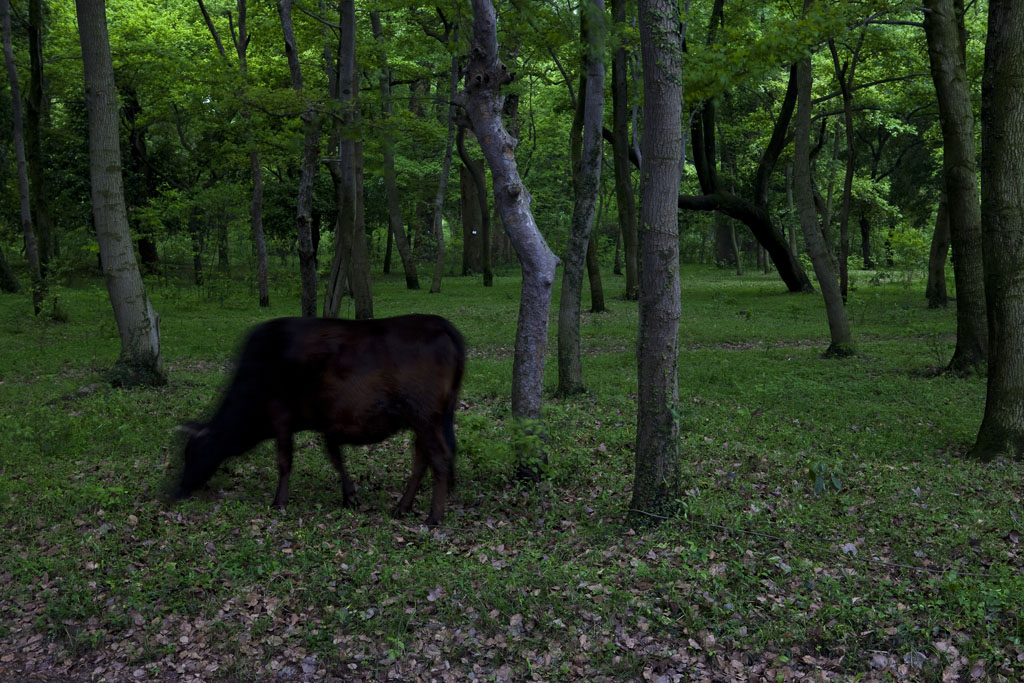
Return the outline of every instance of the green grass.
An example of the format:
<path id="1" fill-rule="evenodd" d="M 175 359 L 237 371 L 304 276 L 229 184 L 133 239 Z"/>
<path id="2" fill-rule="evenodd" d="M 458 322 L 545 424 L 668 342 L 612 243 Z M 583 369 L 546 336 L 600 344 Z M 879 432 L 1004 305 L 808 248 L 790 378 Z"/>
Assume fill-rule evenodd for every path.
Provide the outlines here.
<path id="1" fill-rule="evenodd" d="M 927 311 L 920 285 L 858 283 L 848 306 L 859 356 L 843 360 L 822 359 L 828 335 L 820 296 L 788 295 L 775 277 L 684 268 L 679 387 L 685 486 L 680 515 L 649 531 L 627 528 L 636 416 L 636 305 L 618 299 L 622 280 L 606 275 L 610 313 L 583 316 L 584 374 L 590 393 L 571 399 L 545 398 L 549 478 L 533 489 L 514 483 L 509 391 L 519 280 L 509 273 L 485 290 L 476 278 L 448 278 L 442 295 L 406 291 L 399 276 L 374 281 L 376 316 L 424 310 L 449 316 L 466 336 L 470 356 L 457 426 L 459 483 L 442 529 L 421 527 L 429 496 L 421 491 L 414 518 L 394 520 L 386 514 L 403 487 L 411 459 L 405 436 L 347 454 L 362 507 L 342 510 L 339 486 L 314 434 L 300 434 L 289 509 L 270 511 L 277 472 L 269 443 L 224 467 L 204 493 L 172 507 L 159 498 L 181 445 L 173 426 L 206 413 L 223 387 L 241 334 L 259 319 L 297 313 L 296 277 L 276 272 L 271 311 L 260 310 L 247 286 L 223 280 L 202 290 L 165 278 L 147 282 L 161 325 L 169 385 L 157 389 L 121 390 L 103 383 L 103 373 L 116 357 L 119 340 L 99 281 L 70 283 L 58 291 L 69 322 L 32 318 L 26 297 L 0 296 L 0 646 L 0 673 L 42 671 L 56 680 L 100 670 L 111 680 L 203 673 L 214 680 L 331 675 L 347 679 L 438 677 L 524 680 L 655 679 L 662 675 L 783 678 L 798 670 L 832 678 L 941 680 L 945 672 L 1016 680 L 1024 676 L 1024 484 L 1020 462 L 981 464 L 962 457 L 975 436 L 984 405 L 984 379 L 935 375 L 954 349 L 955 311 Z M 550 354 L 545 387 L 554 390 L 556 366 Z"/>

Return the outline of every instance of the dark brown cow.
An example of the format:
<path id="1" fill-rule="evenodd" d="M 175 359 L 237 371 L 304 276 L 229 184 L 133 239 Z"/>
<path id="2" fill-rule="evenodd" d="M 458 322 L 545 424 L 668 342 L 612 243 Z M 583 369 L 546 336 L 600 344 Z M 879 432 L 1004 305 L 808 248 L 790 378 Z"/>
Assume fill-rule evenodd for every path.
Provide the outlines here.
<path id="1" fill-rule="evenodd" d="M 394 513 L 408 513 L 427 466 L 433 473 L 433 497 L 427 524 L 436 525 L 442 521 L 449 489 L 454 486 L 455 438 L 453 420 L 465 364 L 465 345 L 461 335 L 450 322 L 439 316 L 418 314 L 368 321 L 308 318 L 280 318 L 254 327 L 244 344 L 235 375 L 211 421 L 189 424 L 178 496 L 183 498 L 207 482 L 224 460 L 246 452 L 265 439 L 276 439 L 279 479 L 273 506 L 286 505 L 293 452 L 293 434 L 307 429 L 324 435 L 328 457 L 341 476 L 344 505 L 354 503 L 354 487 L 342 461 L 341 445 L 377 443 L 401 430 L 412 430 L 415 436 L 415 452 L 411 477 Z"/>

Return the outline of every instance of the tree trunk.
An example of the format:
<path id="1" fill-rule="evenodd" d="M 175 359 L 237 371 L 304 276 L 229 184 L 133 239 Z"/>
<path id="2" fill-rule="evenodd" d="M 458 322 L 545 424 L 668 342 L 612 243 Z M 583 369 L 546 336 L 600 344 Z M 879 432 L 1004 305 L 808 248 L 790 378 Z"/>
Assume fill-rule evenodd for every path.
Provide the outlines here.
<path id="1" fill-rule="evenodd" d="M 462 165 L 460 172 L 461 205 L 463 236 L 462 276 L 482 271 L 482 256 L 483 248 L 482 241 L 483 225 L 490 220 L 486 197 L 486 187 L 482 161 L 470 158 L 465 146 L 465 127 L 460 125 L 456 140 L 456 145 Z"/>
<path id="2" fill-rule="evenodd" d="M 853 353 L 852 338 L 830 251 L 823 237 L 814 202 L 810 163 L 811 91 L 812 78 L 810 56 L 797 63 L 798 95 L 798 106 L 795 124 L 794 155 L 794 196 L 807 249 L 824 299 L 831 340 L 825 355 L 843 356 Z M 810 0 L 805 0 L 805 8 L 810 4 Z"/>
<path id="3" fill-rule="evenodd" d="M 737 276 L 743 276 L 743 265 L 736 234 L 735 223 L 730 219 L 728 224 L 730 241 L 733 254 L 735 255 L 735 266 Z"/>
<path id="4" fill-rule="evenodd" d="M 316 315 L 317 276 L 316 271 L 316 255 L 311 232 L 312 196 L 318 161 L 320 129 L 313 103 L 309 102 L 301 117 L 304 133 L 304 142 L 297 201 L 296 218 L 301 288 L 301 314 L 310 318 Z M 300 94 L 303 90 L 303 82 L 291 16 L 292 0 L 279 0 L 277 7 L 282 26 L 292 86 Z"/>
<path id="5" fill-rule="evenodd" d="M 22 117 L 20 88 L 13 53 L 9 4 L 9 0 L 0 0 L 0 23 L 2 23 L 2 40 L 10 88 L 12 112 L 12 140 L 14 144 L 17 169 L 17 179 L 20 205 L 20 216 L 26 256 L 30 272 L 33 307 L 36 316 L 40 313 L 44 293 L 44 289 L 38 244 L 32 221 L 29 178 L 25 150 L 24 124 Z"/>
<path id="6" fill-rule="evenodd" d="M 620 40 L 613 53 L 612 73 L 613 131 L 612 143 L 617 207 L 626 268 L 625 295 L 626 300 L 636 300 L 638 295 L 637 237 L 636 212 L 629 160 L 629 116 L 626 51 Z M 626 14 L 626 0 L 613 0 L 613 18 L 617 25 L 624 26 Z"/>
<path id="7" fill-rule="evenodd" d="M 355 209 L 352 238 L 352 252 L 349 275 L 354 303 L 354 312 L 356 320 L 373 319 L 373 305 L 369 258 L 365 220 L 364 199 L 364 173 L 363 144 L 360 139 L 354 143 Z M 350 25 L 354 27 L 354 10 L 352 14 L 353 21 Z"/>
<path id="8" fill-rule="evenodd" d="M 538 463 L 546 461 L 542 443 L 541 413 L 544 365 L 551 295 L 558 259 L 550 250 L 536 224 L 529 208 L 530 196 L 520 178 L 514 156 L 515 142 L 502 124 L 503 97 L 498 89 L 511 81 L 512 76 L 498 57 L 496 18 L 492 0 L 472 0 L 474 22 L 471 54 L 466 72 L 465 88 L 459 98 L 465 108 L 492 173 L 493 193 L 504 223 L 522 266 L 522 286 L 513 365 L 512 412 L 520 438 L 516 445 L 520 475 L 535 479 L 540 476 Z"/>
<path id="9" fill-rule="evenodd" d="M 962 14 L 958 18 L 954 0 L 925 0 L 924 23 L 933 80 L 935 85 L 943 138 L 943 175 L 948 206 L 957 306 L 957 343 L 948 369 L 957 375 L 981 370 L 986 362 L 988 349 L 985 293 L 982 266 L 982 227 L 976 175 L 974 120 L 969 82 L 966 74 L 965 51 L 958 23 L 963 21 Z"/>
<path id="10" fill-rule="evenodd" d="M 392 114 L 390 72 L 385 55 L 379 79 L 385 129 L 380 134 L 384 171 L 384 181 L 388 207 L 389 231 L 388 246 L 393 238 L 399 252 L 405 275 L 407 289 L 414 290 L 419 289 L 419 284 L 415 261 L 411 252 L 403 224 L 395 171 L 393 137 L 387 123 Z M 382 42 L 382 30 L 379 11 L 375 10 L 370 13 L 373 34 L 378 43 Z M 390 264 L 389 260 L 385 263 L 389 269 Z"/>
<path id="11" fill-rule="evenodd" d="M 871 243 L 870 238 L 871 226 L 870 222 L 865 213 L 862 212 L 859 220 L 861 236 L 861 242 L 862 256 L 865 269 L 873 269 L 875 266 L 872 255 Z"/>
<path id="12" fill-rule="evenodd" d="M 935 227 L 931 244 L 929 260 L 928 277 L 925 294 L 930 308 L 947 307 L 948 299 L 945 276 L 945 270 L 950 242 L 950 224 L 945 193 L 941 193 Z"/>
<path id="13" fill-rule="evenodd" d="M 254 147 L 250 152 L 250 173 L 252 177 L 253 186 L 250 204 L 250 218 L 257 263 L 257 288 L 260 308 L 269 307 L 268 260 L 262 219 L 263 205 L 263 189 L 262 169 L 258 148 Z M 239 61 L 239 66 L 243 81 L 247 83 L 247 49 L 250 38 L 247 28 L 247 0 L 237 0 L 237 36 L 233 36 Z M 246 120 L 250 120 L 250 114 L 247 109 L 242 115 Z M 219 39 L 214 31 L 214 36 L 219 44 Z"/>
<path id="14" fill-rule="evenodd" d="M 563 273 L 558 322 L 558 385 L 555 393 L 564 396 L 584 392 L 580 344 L 580 320 L 583 277 L 600 188 L 602 129 L 604 86 L 604 0 L 590 0 L 580 8 L 585 75 L 581 76 L 575 119 L 573 123 L 571 145 L 575 201 L 563 264 Z"/>
<path id="15" fill-rule="evenodd" d="M 1020 183 L 1024 175 L 1024 8 L 1018 0 L 990 0 L 982 93 L 981 119 L 982 125 L 982 231 L 989 345 L 987 391 L 985 412 L 972 455 L 987 461 L 999 455 L 1020 459 L 1024 457 L 1024 276 L 1024 186 Z"/>
<path id="16" fill-rule="evenodd" d="M 9 265 L 1 248 L 0 251 L 0 292 L 7 293 L 17 293 L 21 291 L 21 286 L 16 275 Z"/>
<path id="17" fill-rule="evenodd" d="M 56 243 L 49 216 L 47 189 L 45 183 L 45 162 L 42 151 L 42 128 L 45 106 L 43 87 L 44 80 L 42 50 L 42 38 L 43 22 L 41 0 L 30 0 L 28 31 L 29 35 L 30 77 L 26 113 L 26 149 L 34 229 L 37 239 L 41 272 L 45 278 Z"/>
<path id="18" fill-rule="evenodd" d="M 753 186 L 753 200 L 748 200 L 731 193 L 717 189 L 712 193 L 695 196 L 679 194 L 677 206 L 681 209 L 707 211 L 717 210 L 747 225 L 756 239 L 770 255 L 780 276 L 790 292 L 811 292 L 813 288 L 785 237 L 772 222 L 769 206 L 769 181 L 779 156 L 786 146 L 787 132 L 796 99 L 796 76 L 795 66 L 791 68 L 789 84 L 769 142 L 762 155 L 754 175 Z M 705 173 L 707 169 L 695 164 L 699 174 Z M 695 161 L 705 157 L 697 154 Z"/>
<path id="19" fill-rule="evenodd" d="M 159 317 L 146 296 L 130 236 L 123 189 L 119 135 L 118 106 L 107 29 L 104 3 L 93 0 L 76 0 L 76 6 L 82 55 L 89 134 L 89 150 L 93 213 L 105 279 L 121 340 L 121 354 L 114 371 L 113 382 L 128 386 L 138 384 L 162 384 L 166 382 L 160 348 Z"/>
<path id="20" fill-rule="evenodd" d="M 433 276 L 430 291 L 432 293 L 440 293 L 446 254 L 443 230 L 443 208 L 447 185 L 452 159 L 453 146 L 455 135 L 455 121 L 456 111 L 455 104 L 450 104 L 448 112 L 448 132 L 444 157 L 442 163 L 442 168 L 438 184 L 438 189 L 434 199 L 432 228 L 437 244 Z M 457 56 L 453 56 L 449 72 L 449 101 L 453 103 L 458 95 L 459 62 Z M 454 28 L 455 36 L 457 39 L 457 28 Z"/>
<path id="21" fill-rule="evenodd" d="M 637 358 L 639 388 L 634 483 L 629 519 L 632 524 L 647 524 L 674 513 L 681 486 L 678 410 L 678 331 L 681 312 L 678 261 L 678 220 L 676 202 L 679 189 L 679 174 L 682 139 L 681 119 L 682 85 L 679 8 L 676 0 L 639 0 L 639 10 L 644 96 L 641 178 L 639 317 Z"/>
<path id="22" fill-rule="evenodd" d="M 840 240 L 839 255 L 840 289 L 843 301 L 847 301 L 848 291 L 848 270 L 849 236 L 848 231 L 853 179 L 856 166 L 856 153 L 852 98 L 852 87 L 860 49 L 865 36 L 862 30 L 859 44 L 854 50 L 850 60 L 846 65 L 840 66 L 839 59 L 834 40 L 829 39 L 829 45 L 837 80 L 840 86 L 843 101 L 844 123 L 847 151 L 847 155 L 840 215 Z"/>
<path id="23" fill-rule="evenodd" d="M 359 117 L 355 40 L 355 13 L 353 0 L 340 0 L 339 7 L 340 16 L 339 67 L 337 97 L 341 106 L 341 121 L 336 123 L 335 136 L 338 140 L 338 158 L 327 161 L 335 185 L 337 209 L 336 230 L 336 248 L 325 298 L 324 317 L 337 317 L 346 282 L 350 283 L 355 306 L 355 318 L 360 319 L 372 318 L 372 299 L 362 194 L 362 143 L 348 137 Z M 348 129 L 342 134 L 342 124 Z"/>
<path id="24" fill-rule="evenodd" d="M 598 252 L 596 235 L 592 233 L 591 238 L 588 242 L 587 255 L 587 271 L 591 303 L 590 313 L 599 313 L 607 311 L 603 289 Z"/>
<path id="25" fill-rule="evenodd" d="M 793 184 L 792 180 L 793 166 L 790 162 L 786 167 L 786 184 L 787 204 L 788 212 L 787 216 L 788 230 L 788 235 L 790 250 L 795 258 L 798 254 L 797 227 L 798 219 L 797 221 L 793 195 Z"/>
<path id="26" fill-rule="evenodd" d="M 269 307 L 268 266 L 268 260 L 265 237 L 262 222 L 263 191 L 262 170 L 258 149 L 250 151 L 250 170 L 253 182 L 253 189 L 250 204 L 250 214 L 254 244 L 257 260 L 257 282 L 259 302 L 259 306 L 263 308 Z"/>

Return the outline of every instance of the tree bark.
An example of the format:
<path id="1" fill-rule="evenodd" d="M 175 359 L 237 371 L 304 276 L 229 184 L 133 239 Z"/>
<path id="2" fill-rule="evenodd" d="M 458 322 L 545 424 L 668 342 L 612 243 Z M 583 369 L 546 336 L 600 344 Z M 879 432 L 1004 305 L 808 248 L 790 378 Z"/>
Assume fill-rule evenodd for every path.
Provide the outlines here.
<path id="1" fill-rule="evenodd" d="M 626 275 L 624 296 L 626 300 L 636 300 L 638 296 L 638 276 L 636 211 L 629 159 L 629 114 L 626 52 L 620 40 L 613 53 L 612 73 L 613 129 L 612 142 L 616 197 L 625 264 Z M 626 0 L 613 0 L 613 19 L 617 26 L 624 26 L 626 18 Z"/>
<path id="2" fill-rule="evenodd" d="M 870 237 L 871 231 L 871 224 L 866 214 L 862 211 L 859 221 L 861 237 L 861 242 L 862 256 L 865 269 L 873 269 L 875 265 L 873 260 Z"/>
<path id="3" fill-rule="evenodd" d="M 89 150 L 93 213 L 105 279 L 121 340 L 121 353 L 113 374 L 114 383 L 128 386 L 139 384 L 162 384 L 166 382 L 160 347 L 159 318 L 145 294 L 129 230 L 122 180 L 117 97 L 108 38 L 104 3 L 96 0 L 76 0 L 76 5 L 82 54 L 89 136 Z"/>
<path id="4" fill-rule="evenodd" d="M 1000 455 L 1019 459 L 1024 458 L 1024 186 L 1020 183 L 1024 175 L 1024 8 L 1018 0 L 990 0 L 982 93 L 981 121 L 982 125 L 982 232 L 989 345 L 986 410 L 971 454 L 986 461 Z"/>
<path id="5" fill-rule="evenodd" d="M 839 59 L 834 40 L 828 40 L 836 77 L 839 83 L 843 101 L 844 123 L 847 151 L 842 200 L 840 212 L 840 235 L 839 260 L 840 290 L 843 301 L 847 301 L 848 291 L 849 220 L 852 197 L 852 186 L 856 163 L 856 153 L 852 98 L 852 87 L 860 49 L 864 39 L 863 30 L 857 46 L 853 51 L 851 58 L 847 64 L 840 66 Z"/>
<path id="6" fill-rule="evenodd" d="M 461 274 L 465 276 L 482 271 L 482 254 L 484 248 L 482 244 L 483 224 L 491 220 L 486 199 L 487 195 L 483 162 L 472 158 L 467 151 L 465 144 L 466 126 L 460 126 L 456 139 L 456 145 L 462 165 L 460 169 L 460 181 L 463 245 Z"/>
<path id="7" fill-rule="evenodd" d="M 769 182 L 776 162 L 786 145 L 787 132 L 796 100 L 796 70 L 794 65 L 791 69 L 789 84 L 768 145 L 762 154 L 753 179 L 753 199 L 749 200 L 716 187 L 712 193 L 695 196 L 691 195 L 679 195 L 678 204 L 679 209 L 708 211 L 717 210 L 747 225 L 756 239 L 766 250 L 771 257 L 781 278 L 791 292 L 811 292 L 813 288 L 785 237 L 773 223 L 769 209 Z M 709 170 L 696 163 L 703 158 L 703 154 L 696 154 L 695 165 L 699 175 Z"/>
<path id="8" fill-rule="evenodd" d="M 492 0 L 472 0 L 474 22 L 471 54 L 466 72 L 465 87 L 458 100 L 466 110 L 491 171 L 494 197 L 505 226 L 521 263 L 523 278 L 513 364 L 512 412 L 520 437 L 517 444 L 520 476 L 536 479 L 541 475 L 538 464 L 547 461 L 543 451 L 541 416 L 543 377 L 551 294 L 558 260 L 548 247 L 535 222 L 529 207 L 530 197 L 520 178 L 514 154 L 515 142 L 502 123 L 503 97 L 498 89 L 511 81 L 512 76 L 498 57 L 496 18 Z"/>
<path id="9" fill-rule="evenodd" d="M 17 293 L 21 291 L 21 286 L 14 271 L 10 267 L 1 248 L 0 251 L 0 292 L 7 293 Z"/>
<path id="10" fill-rule="evenodd" d="M 301 287 L 300 302 L 302 316 L 312 317 L 316 315 L 317 292 L 316 253 L 311 232 L 312 215 L 312 196 L 319 155 L 319 141 L 320 135 L 319 122 L 312 102 L 308 102 L 301 117 L 304 133 L 304 144 L 297 200 L 296 219 Z M 282 27 L 292 87 L 299 93 L 303 93 L 303 82 L 291 14 L 292 0 L 279 0 L 277 7 Z"/>
<path id="11" fill-rule="evenodd" d="M 341 106 L 341 121 L 337 122 L 335 136 L 338 140 L 338 158 L 327 161 L 335 186 L 337 205 L 336 236 L 336 248 L 325 298 L 324 317 L 337 317 L 346 282 L 350 283 L 355 307 L 355 318 L 360 319 L 372 318 L 372 296 L 362 199 L 362 143 L 352 138 L 352 130 L 358 119 L 358 74 L 355 61 L 355 13 L 353 0 L 340 0 L 339 5 L 340 18 L 339 67 L 337 97 Z M 342 122 L 347 130 L 342 131 Z"/>
<path id="12" fill-rule="evenodd" d="M 924 23 L 932 74 L 939 107 L 939 116 L 943 137 L 943 177 L 948 206 L 957 306 L 957 342 L 948 369 L 955 374 L 967 374 L 972 371 L 981 371 L 987 359 L 988 350 L 985 293 L 981 250 L 982 238 L 981 215 L 977 188 L 974 120 L 969 83 L 966 75 L 965 48 L 958 25 L 963 15 L 958 18 L 954 0 L 925 0 Z"/>
<path id="13" fill-rule="evenodd" d="M 603 285 L 601 275 L 596 235 L 592 233 L 591 238 L 588 242 L 586 263 L 591 303 L 590 313 L 599 313 L 607 311 L 603 289 Z"/>
<path id="14" fill-rule="evenodd" d="M 45 161 L 42 150 L 42 129 L 45 106 L 43 87 L 44 79 L 42 49 L 42 36 L 43 22 L 41 0 L 30 0 L 28 31 L 29 36 L 30 76 L 26 112 L 26 148 L 34 232 L 37 237 L 41 274 L 45 278 L 51 258 L 55 251 L 56 240 L 49 217 L 48 194 L 45 182 Z"/>
<path id="15" fill-rule="evenodd" d="M 249 209 L 252 233 L 257 262 L 257 288 L 260 308 L 269 307 L 268 262 L 266 243 L 262 220 L 263 204 L 263 190 L 262 169 L 258 147 L 253 147 L 250 152 L 250 169 L 253 185 Z M 250 40 L 247 18 L 247 0 L 237 0 L 237 35 L 232 35 L 239 62 L 239 67 L 244 85 L 248 83 L 247 64 L 247 50 Z M 244 119 L 249 120 L 251 115 L 248 109 L 242 113 Z M 219 38 L 214 30 L 215 42 L 220 43 Z"/>
<path id="16" fill-rule="evenodd" d="M 450 104 L 448 112 L 448 133 L 437 192 L 434 199 L 432 228 L 437 245 L 433 275 L 430 293 L 440 293 L 446 254 L 443 230 L 443 207 L 453 154 L 452 154 L 455 135 L 455 126 L 456 111 L 455 104 Z M 457 57 L 453 55 L 449 73 L 449 101 L 454 102 L 458 94 L 458 88 L 459 66 Z"/>
<path id="17" fill-rule="evenodd" d="M 839 285 L 833 265 L 833 259 L 823 236 L 814 202 L 810 163 L 811 93 L 812 78 L 810 57 L 806 57 L 797 63 L 798 106 L 795 124 L 794 157 L 794 196 L 807 249 L 824 299 L 831 340 L 825 355 L 843 356 L 853 353 L 852 338 Z M 810 4 L 810 0 L 805 0 L 805 8 Z"/>
<path id="18" fill-rule="evenodd" d="M 639 0 L 639 13 L 644 95 L 641 180 L 639 315 L 637 359 L 639 389 L 634 481 L 629 520 L 642 526 L 674 512 L 680 488 L 678 401 L 678 329 L 681 315 L 677 208 L 682 137 L 682 77 L 680 43 L 679 6 L 677 0 Z"/>
<path id="19" fill-rule="evenodd" d="M 33 308 L 36 315 L 40 314 L 42 301 L 44 297 L 44 286 L 37 238 L 33 227 L 28 169 L 26 160 L 24 126 L 22 114 L 20 89 L 14 57 L 12 43 L 9 0 L 0 0 L 0 23 L 2 23 L 2 40 L 11 96 L 12 118 L 12 140 L 14 144 L 17 170 L 20 216 L 26 256 L 30 273 Z"/>
<path id="20" fill-rule="evenodd" d="M 414 290 L 419 289 L 419 284 L 416 266 L 406 235 L 402 217 L 394 163 L 394 148 L 393 137 L 387 122 L 392 116 L 390 73 L 386 57 L 384 55 L 379 82 L 385 126 L 380 136 L 384 170 L 384 181 L 388 207 L 389 230 L 397 248 L 403 265 L 407 289 Z M 379 10 L 375 10 L 370 13 L 373 34 L 378 43 L 382 42 L 382 29 Z"/>
<path id="21" fill-rule="evenodd" d="M 928 276 L 925 294 L 930 308 L 947 307 L 948 299 L 945 276 L 945 270 L 950 242 L 950 225 L 947 202 L 944 191 L 941 196 L 930 250 Z"/>
<path id="22" fill-rule="evenodd" d="M 583 277 L 596 209 L 600 185 L 604 79 L 604 0 L 590 0 L 580 8 L 582 43 L 585 75 L 581 75 L 579 94 L 571 141 L 574 185 L 574 207 L 563 264 L 563 273 L 558 322 L 558 385 L 555 393 L 564 396 L 584 392 L 580 343 L 580 324 Z"/>

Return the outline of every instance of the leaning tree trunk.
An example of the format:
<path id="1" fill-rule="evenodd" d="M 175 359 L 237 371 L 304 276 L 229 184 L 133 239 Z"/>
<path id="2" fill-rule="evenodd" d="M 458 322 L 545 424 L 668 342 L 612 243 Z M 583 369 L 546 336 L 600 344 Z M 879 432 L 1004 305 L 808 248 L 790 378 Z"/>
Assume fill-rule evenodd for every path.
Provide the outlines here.
<path id="1" fill-rule="evenodd" d="M 794 154 L 794 196 L 807 249 L 824 299 L 831 340 L 825 355 L 843 356 L 852 353 L 852 338 L 841 293 L 833 265 L 833 259 L 823 236 L 814 202 L 810 163 L 811 91 L 812 78 L 810 57 L 806 57 L 797 63 L 798 103 L 795 125 Z M 807 0 L 805 6 L 811 4 Z"/>
<path id="2" fill-rule="evenodd" d="M 982 231 L 989 342 L 987 389 L 985 412 L 972 454 L 985 460 L 1001 455 L 1019 459 L 1024 458 L 1024 274 L 1024 166 L 1024 8 L 1018 0 L 990 0 L 982 93 L 982 199 Z"/>
<path id="3" fill-rule="evenodd" d="M 556 393 L 563 396 L 584 392 L 580 344 L 580 323 L 583 276 L 600 187 L 602 130 L 604 87 L 604 0 L 591 0 L 581 8 L 581 34 L 583 46 L 585 75 L 581 77 L 576 119 L 573 126 L 572 155 L 575 197 L 573 213 L 563 265 L 563 276 L 558 319 L 558 384 Z"/>
<path id="4" fill-rule="evenodd" d="M 12 135 L 17 166 L 17 178 L 20 206 L 20 215 L 26 255 L 30 271 L 33 306 L 36 315 L 40 314 L 44 290 L 38 244 L 33 227 L 31 206 L 29 177 L 26 159 L 24 130 L 19 83 L 13 53 L 9 4 L 9 0 L 0 0 L 0 23 L 2 23 L 2 38 L 12 103 Z"/>
<path id="5" fill-rule="evenodd" d="M 770 179 L 778 158 L 786 146 L 789 125 L 796 100 L 796 68 L 792 66 L 788 86 L 768 144 L 764 150 L 755 172 L 753 182 L 753 199 L 749 200 L 718 188 L 712 194 L 694 195 L 678 195 L 678 205 L 680 209 L 707 211 L 720 211 L 748 226 L 756 240 L 770 255 L 779 275 L 791 292 L 812 292 L 813 287 L 785 237 L 774 224 L 769 202 Z M 703 173 L 703 167 L 698 165 L 698 174 Z M 699 153 L 697 159 L 704 158 Z"/>
<path id="6" fill-rule="evenodd" d="M 975 133 L 970 87 L 966 72 L 965 48 L 958 24 L 956 0 L 925 0 L 924 22 L 932 74 L 939 107 L 939 116 L 943 137 L 943 177 L 948 205 L 957 307 L 957 343 L 948 369 L 959 375 L 981 370 L 986 361 L 988 352 L 985 292 L 982 261 L 982 228 L 976 176 Z"/>
<path id="7" fill-rule="evenodd" d="M 639 317 L 637 357 L 639 386 L 635 469 L 630 519 L 635 524 L 648 523 L 673 513 L 680 489 L 678 402 L 678 329 L 681 315 L 677 207 L 682 136 L 681 120 L 682 83 L 678 0 L 639 0 L 640 38 L 643 68 L 644 102 L 641 179 Z"/>
<path id="8" fill-rule="evenodd" d="M 531 199 L 519 175 L 514 153 L 516 143 L 502 124 L 503 96 L 498 89 L 512 81 L 512 75 L 498 57 L 496 18 L 492 0 L 472 0 L 474 22 L 471 55 L 467 66 L 465 85 L 458 102 L 465 108 L 492 173 L 493 193 L 504 224 L 521 263 L 523 278 L 513 364 L 512 413 L 522 437 L 517 444 L 520 475 L 535 479 L 540 476 L 538 462 L 546 462 L 541 441 L 542 430 L 541 417 L 544 359 L 546 350 L 550 301 L 558 259 L 550 250 L 536 224 L 529 207 Z"/>
<path id="9" fill-rule="evenodd" d="M 310 318 L 316 315 L 317 276 L 316 271 L 316 252 L 312 236 L 312 206 L 313 188 L 318 164 L 320 135 L 319 124 L 311 101 L 301 116 L 304 134 L 304 142 L 297 201 L 296 218 L 301 288 L 301 314 Z M 303 90 L 303 82 L 291 16 L 292 0 L 278 0 L 278 10 L 282 26 L 292 86 L 300 94 Z"/>
<path id="10" fill-rule="evenodd" d="M 114 370 L 113 381 L 123 385 L 166 383 L 160 348 L 159 318 L 145 294 L 128 225 L 121 170 L 118 103 L 108 38 L 104 3 L 96 0 L 76 0 L 82 56 L 89 135 L 89 150 L 93 213 L 105 279 L 121 340 L 121 355 Z"/>
<path id="11" fill-rule="evenodd" d="M 626 300 L 636 300 L 638 295 L 636 211 L 629 159 L 629 116 L 626 51 L 620 40 L 613 53 L 612 76 L 613 123 L 612 140 L 616 197 L 626 270 L 625 295 Z M 626 0 L 613 0 L 613 16 L 617 25 L 624 26 Z"/>
<path id="12" fill-rule="evenodd" d="M 455 104 L 450 104 L 448 114 L 448 132 L 444 157 L 438 184 L 438 189 L 434 199 L 432 228 L 437 244 L 437 249 L 430 293 L 440 293 L 446 255 L 443 228 L 443 209 L 448 179 L 450 172 L 456 124 L 455 123 L 456 113 Z M 458 81 L 459 71 L 458 58 L 453 55 L 449 73 L 449 83 L 450 101 L 453 103 L 458 93 Z"/>
<path id="13" fill-rule="evenodd" d="M 385 120 L 381 138 L 385 189 L 387 198 L 389 231 L 398 249 L 405 275 L 407 289 L 414 290 L 419 289 L 419 284 L 415 261 L 410 248 L 403 223 L 395 170 L 393 137 L 388 122 L 392 115 L 391 94 L 391 73 L 384 55 L 379 82 L 382 101 L 383 116 Z M 379 10 L 375 10 L 370 13 L 373 34 L 378 44 L 382 42 L 382 30 Z M 392 240 L 389 236 L 389 247 Z"/>
<path id="14" fill-rule="evenodd" d="M 945 269 L 950 243 L 950 224 L 945 193 L 941 193 L 929 256 L 928 276 L 925 294 L 930 308 L 947 307 L 948 299 L 945 276 Z"/>

